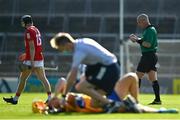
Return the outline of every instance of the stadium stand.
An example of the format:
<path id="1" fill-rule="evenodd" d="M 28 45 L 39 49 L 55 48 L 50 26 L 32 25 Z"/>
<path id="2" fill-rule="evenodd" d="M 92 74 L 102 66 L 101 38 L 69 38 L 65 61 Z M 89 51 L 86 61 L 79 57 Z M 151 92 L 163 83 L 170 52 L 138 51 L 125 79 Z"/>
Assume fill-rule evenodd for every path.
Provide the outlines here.
<path id="1" fill-rule="evenodd" d="M 49 44 L 49 39 L 56 33 L 61 31 L 66 32 L 70 32 L 76 37 L 90 37 L 95 39 L 101 44 L 109 50 L 119 56 L 119 0 L 0 0 L 0 58 L 1 62 L 0 67 L 0 76 L 7 76 L 12 75 L 17 76 L 18 74 L 16 67 L 18 62 L 17 63 L 17 58 L 19 54 L 23 52 L 23 34 L 24 30 L 20 25 L 20 17 L 24 14 L 28 14 L 32 15 L 34 20 L 34 24 L 38 27 L 42 34 L 45 58 L 45 65 L 49 66 L 58 64 L 63 69 L 60 69 L 61 74 L 65 75 L 70 67 L 70 59 L 71 55 L 64 56 L 51 48 Z M 180 2 L 179 0 L 144 0 L 142 4 L 142 0 L 124 0 L 124 39 L 127 39 L 130 33 L 140 33 L 139 29 L 136 26 L 136 19 L 137 15 L 143 12 L 149 14 L 151 20 L 153 24 L 158 28 L 159 38 L 174 39 L 180 38 L 180 21 L 179 16 L 180 16 L 178 3 L 179 4 Z M 165 56 L 160 57 L 161 67 L 168 63 L 165 61 L 170 59 Z M 135 63 L 138 61 L 137 53 L 132 53 L 132 62 Z M 168 72 L 168 67 L 164 68 L 162 67 L 159 72 L 162 73 Z M 57 72 L 48 72 L 47 75 L 51 75 L 58 76 Z M 174 70 L 176 74 L 179 74 L 179 69 L 177 66 Z M 170 49 L 177 51 L 178 46 Z M 180 64 L 175 60 L 174 62 L 175 66 Z M 166 45 L 162 48 L 167 49 L 169 48 Z M 176 59 L 180 59 L 179 57 Z"/>

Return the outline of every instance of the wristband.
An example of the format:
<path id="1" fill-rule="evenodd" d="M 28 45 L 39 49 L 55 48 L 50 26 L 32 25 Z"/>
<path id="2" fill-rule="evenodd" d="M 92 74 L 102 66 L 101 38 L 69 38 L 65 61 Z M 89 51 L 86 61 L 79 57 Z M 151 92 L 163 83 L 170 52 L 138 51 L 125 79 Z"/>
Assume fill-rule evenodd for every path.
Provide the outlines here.
<path id="1" fill-rule="evenodd" d="M 136 41 L 138 44 L 142 45 L 143 41 L 144 40 L 140 39 Z"/>

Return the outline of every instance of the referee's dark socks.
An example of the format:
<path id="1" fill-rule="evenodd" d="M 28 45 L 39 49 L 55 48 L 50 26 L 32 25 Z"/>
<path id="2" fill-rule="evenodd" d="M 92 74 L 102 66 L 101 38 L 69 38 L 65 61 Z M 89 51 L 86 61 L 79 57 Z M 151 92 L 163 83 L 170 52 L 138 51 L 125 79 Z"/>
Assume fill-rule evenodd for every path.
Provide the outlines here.
<path id="1" fill-rule="evenodd" d="M 139 89 L 141 86 L 141 79 L 139 79 Z"/>
<path id="2" fill-rule="evenodd" d="M 155 94 L 155 99 L 156 101 L 160 101 L 160 94 L 159 90 L 160 90 L 158 81 L 156 80 L 152 82 L 152 86 Z"/>

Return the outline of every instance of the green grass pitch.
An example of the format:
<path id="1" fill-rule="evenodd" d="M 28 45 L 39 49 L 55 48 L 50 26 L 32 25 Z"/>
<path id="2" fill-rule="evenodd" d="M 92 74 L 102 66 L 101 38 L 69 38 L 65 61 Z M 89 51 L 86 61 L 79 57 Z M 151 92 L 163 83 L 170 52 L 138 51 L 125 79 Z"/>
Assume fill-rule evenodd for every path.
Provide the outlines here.
<path id="1" fill-rule="evenodd" d="M 93 114 L 73 113 L 62 113 L 55 115 L 48 115 L 36 114 L 32 113 L 31 106 L 33 99 L 37 98 L 40 99 L 45 100 L 46 96 L 46 94 L 40 93 L 23 93 L 19 101 L 19 104 L 17 105 L 11 105 L 6 103 L 2 101 L 3 96 L 9 97 L 10 96 L 14 94 L 5 94 L 1 93 L 0 96 L 0 119 L 19 119 L 17 120 L 24 119 L 29 119 L 27 120 L 34 119 L 46 119 L 50 120 L 54 119 L 65 120 L 180 120 L 180 114 L 152 114 L 147 113 L 139 114 L 132 114 L 126 113 L 120 114 L 122 113 L 106 114 Z M 163 104 L 161 105 L 150 105 L 153 107 L 159 108 L 163 107 L 170 108 L 176 108 L 180 110 L 180 95 L 161 95 Z M 145 105 L 152 101 L 154 96 L 150 94 L 146 95 L 141 95 L 139 96 L 140 100 L 140 104 L 141 103 Z"/>

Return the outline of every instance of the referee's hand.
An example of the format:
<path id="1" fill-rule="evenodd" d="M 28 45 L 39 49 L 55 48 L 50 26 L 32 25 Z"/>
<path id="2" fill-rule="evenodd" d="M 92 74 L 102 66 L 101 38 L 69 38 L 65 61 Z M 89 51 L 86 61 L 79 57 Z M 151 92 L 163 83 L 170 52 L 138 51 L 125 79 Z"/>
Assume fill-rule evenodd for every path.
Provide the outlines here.
<path id="1" fill-rule="evenodd" d="M 138 37 L 136 35 L 132 34 L 129 36 L 129 38 L 132 42 L 136 42 L 138 39 Z"/>

